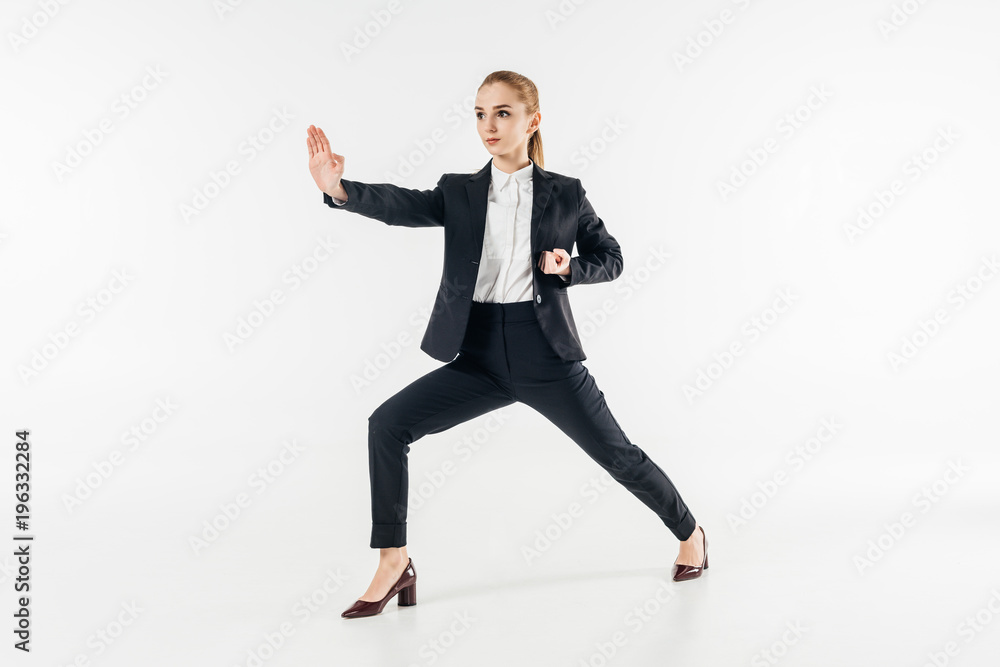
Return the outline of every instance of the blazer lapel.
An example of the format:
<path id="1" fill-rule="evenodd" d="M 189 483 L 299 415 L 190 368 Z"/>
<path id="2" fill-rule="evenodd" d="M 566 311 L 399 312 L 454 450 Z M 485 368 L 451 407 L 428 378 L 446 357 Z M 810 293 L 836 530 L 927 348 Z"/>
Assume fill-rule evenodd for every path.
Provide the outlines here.
<path id="1" fill-rule="evenodd" d="M 482 169 L 471 177 L 466 185 L 470 209 L 472 213 L 473 237 L 476 246 L 472 249 L 474 257 L 479 258 L 482 252 L 485 230 L 489 189 L 491 178 L 492 157 Z M 530 225 L 530 231 L 532 262 L 536 256 L 539 231 L 546 206 L 553 193 L 553 180 L 550 174 L 533 162 L 532 194 L 532 209 Z"/>

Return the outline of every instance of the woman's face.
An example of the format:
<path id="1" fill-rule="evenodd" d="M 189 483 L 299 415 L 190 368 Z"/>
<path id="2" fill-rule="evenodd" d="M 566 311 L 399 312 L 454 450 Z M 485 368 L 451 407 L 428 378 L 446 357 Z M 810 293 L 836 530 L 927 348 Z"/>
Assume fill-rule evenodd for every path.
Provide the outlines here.
<path id="1" fill-rule="evenodd" d="M 527 142 L 540 123 L 540 111 L 528 116 L 524 103 L 520 102 L 514 89 L 507 84 L 495 83 L 482 87 L 477 94 L 474 111 L 477 119 L 477 130 L 488 151 L 493 155 L 508 155 L 519 161 L 527 157 Z"/>

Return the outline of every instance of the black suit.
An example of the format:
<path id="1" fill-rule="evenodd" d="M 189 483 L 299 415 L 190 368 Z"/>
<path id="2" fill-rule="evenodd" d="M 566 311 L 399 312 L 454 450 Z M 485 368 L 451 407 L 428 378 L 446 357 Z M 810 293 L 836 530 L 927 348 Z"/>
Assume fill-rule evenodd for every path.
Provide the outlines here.
<path id="1" fill-rule="evenodd" d="M 346 210 L 393 225 L 412 227 L 443 226 L 445 231 L 444 264 L 442 277 L 421 348 L 433 358 L 447 362 L 456 357 L 466 329 L 483 246 L 492 159 L 476 174 L 443 174 L 433 190 L 416 190 L 385 183 L 369 184 L 342 179 L 342 184 L 348 195 L 347 203 L 339 207 L 325 192 L 323 201 L 333 208 Z M 543 170 L 535 163 L 532 180 L 531 249 L 536 317 L 549 343 L 564 360 L 586 360 L 566 290 L 573 285 L 612 281 L 622 273 L 623 261 L 620 246 L 591 206 L 579 179 Z M 556 275 L 543 273 L 537 266 L 542 251 L 563 248 L 572 256 L 574 242 L 580 254 L 570 259 L 570 279 L 568 283 Z"/>
<path id="2" fill-rule="evenodd" d="M 421 349 L 436 359 L 449 362 L 419 378 L 383 402 L 368 418 L 372 525 L 370 545 L 373 549 L 406 545 L 408 486 L 407 459 L 411 443 L 426 435 L 439 432 L 517 401 L 539 412 L 571 438 L 608 473 L 657 514 L 678 539 L 687 540 L 697 523 L 667 475 L 637 446 L 631 443 L 613 416 L 593 376 L 581 362 L 585 358 L 566 294 L 571 285 L 611 281 L 623 271 L 620 248 L 588 203 L 580 180 L 534 168 L 531 226 L 533 300 L 508 303 L 473 302 L 485 231 L 491 162 L 476 174 L 444 174 L 434 190 L 405 189 L 391 184 L 369 184 L 341 179 L 349 200 L 339 207 L 324 193 L 326 204 L 395 225 L 445 227 L 444 273 Z M 575 242 L 581 254 L 570 259 L 570 280 L 540 271 L 537 266 L 540 251 L 560 247 L 571 253 Z M 547 446 L 544 439 L 529 446 Z"/>

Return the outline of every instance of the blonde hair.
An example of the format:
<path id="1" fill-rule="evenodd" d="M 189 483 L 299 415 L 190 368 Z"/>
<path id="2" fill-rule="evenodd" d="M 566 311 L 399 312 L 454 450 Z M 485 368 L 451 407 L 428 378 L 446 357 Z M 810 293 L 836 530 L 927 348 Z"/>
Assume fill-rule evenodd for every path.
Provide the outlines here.
<path id="1" fill-rule="evenodd" d="M 504 83 L 515 89 L 519 99 L 525 106 L 529 116 L 539 111 L 539 101 L 537 88 L 533 82 L 525 76 L 509 70 L 498 70 L 489 74 L 480 85 L 479 89 L 487 85 L 497 83 Z M 528 157 L 541 168 L 544 168 L 544 159 L 540 129 L 536 129 L 529 138 L 528 147 Z"/>

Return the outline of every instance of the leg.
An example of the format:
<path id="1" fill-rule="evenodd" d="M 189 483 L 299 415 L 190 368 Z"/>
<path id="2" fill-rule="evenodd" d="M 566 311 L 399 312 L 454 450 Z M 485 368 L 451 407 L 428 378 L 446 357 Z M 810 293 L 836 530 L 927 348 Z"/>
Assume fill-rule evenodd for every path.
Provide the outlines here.
<path id="1" fill-rule="evenodd" d="M 654 511 L 677 538 L 683 542 L 691 537 L 696 525 L 695 519 L 667 474 L 636 445 L 631 443 L 606 404 L 603 393 L 586 367 L 580 364 L 581 371 L 569 377 L 529 389 L 518 384 L 517 392 L 521 400 L 543 415 L 570 437 L 597 463 L 648 507 Z"/>
<path id="2" fill-rule="evenodd" d="M 374 548 L 403 547 L 406 543 L 406 525 L 408 490 L 408 476 L 407 463 L 410 444 L 427 434 L 442 432 L 456 425 L 514 402 L 514 398 L 464 355 L 460 355 L 455 360 L 419 378 L 381 404 L 369 417 L 369 467 L 372 498 L 372 529 L 370 546 Z"/>
<path id="3" fill-rule="evenodd" d="M 514 402 L 512 398 L 463 354 L 457 359 L 419 378 L 381 404 L 369 417 L 369 463 L 372 518 L 371 547 L 380 549 L 379 565 L 367 591 L 358 599 L 366 601 L 375 601 L 383 598 L 405 569 L 409 560 L 406 551 L 406 523 L 408 492 L 407 460 L 410 444 L 426 434 L 437 433 L 463 422 Z"/>

